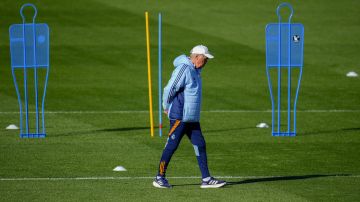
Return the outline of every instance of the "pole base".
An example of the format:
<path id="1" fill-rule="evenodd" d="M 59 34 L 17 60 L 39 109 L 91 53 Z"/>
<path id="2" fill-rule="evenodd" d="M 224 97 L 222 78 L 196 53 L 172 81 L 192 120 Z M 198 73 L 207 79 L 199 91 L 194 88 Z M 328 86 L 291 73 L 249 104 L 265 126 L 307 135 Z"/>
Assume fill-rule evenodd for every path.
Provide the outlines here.
<path id="1" fill-rule="evenodd" d="M 31 134 L 20 134 L 20 138 L 45 138 L 46 136 L 46 134 L 44 133 L 33 133 L 35 134 L 29 133 Z"/>
<path id="2" fill-rule="evenodd" d="M 294 132 L 272 132 L 272 136 L 282 136 L 295 137 L 296 135 L 296 133 Z"/>

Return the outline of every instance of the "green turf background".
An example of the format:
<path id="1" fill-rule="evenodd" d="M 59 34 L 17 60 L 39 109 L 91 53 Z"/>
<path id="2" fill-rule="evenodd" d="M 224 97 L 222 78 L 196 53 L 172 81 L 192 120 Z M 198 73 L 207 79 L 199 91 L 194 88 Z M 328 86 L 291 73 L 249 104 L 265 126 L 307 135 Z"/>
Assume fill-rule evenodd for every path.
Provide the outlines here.
<path id="1" fill-rule="evenodd" d="M 167 82 L 173 69 L 172 60 L 181 53 L 187 54 L 194 45 L 201 44 L 207 45 L 216 58 L 209 62 L 202 73 L 203 83 L 202 127 L 207 143 L 210 172 L 216 176 L 256 176 L 248 179 L 225 179 L 231 182 L 226 188 L 217 190 L 199 190 L 199 179 L 169 179 L 174 186 L 173 190 L 159 190 L 152 188 L 151 179 L 109 180 L 10 181 L 0 180 L 0 201 L 9 201 L 194 201 L 204 200 L 217 201 L 360 201 L 360 195 L 360 151 L 360 78 L 349 78 L 345 76 L 348 71 L 360 72 L 359 52 L 360 48 L 360 15 L 358 11 L 360 2 L 355 0 L 331 1 L 320 0 L 290 1 L 294 8 L 293 22 L 302 22 L 305 27 L 304 69 L 298 104 L 298 136 L 294 138 L 275 138 L 271 136 L 271 129 L 258 129 L 254 126 L 260 122 L 271 123 L 271 114 L 267 112 L 254 112 L 271 109 L 265 69 L 265 25 L 278 20 L 275 11 L 280 1 L 200 0 L 196 1 L 144 0 L 92 0 L 88 1 L 52 0 L 30 1 L 38 7 L 37 22 L 45 22 L 50 26 L 51 48 L 51 69 L 46 100 L 46 111 L 59 113 L 46 113 L 48 138 L 42 139 L 20 139 L 17 131 L 6 131 L 5 126 L 18 122 L 18 105 L 11 75 L 8 28 L 12 24 L 21 22 L 19 11 L 22 4 L 29 1 L 1 0 L 0 6 L 0 178 L 97 177 L 150 177 L 156 175 L 157 165 L 167 136 L 149 138 L 148 98 L 144 11 L 150 11 L 151 51 L 155 120 L 157 124 L 157 13 L 161 11 L 163 15 L 163 86 Z M 184 138 L 168 169 L 168 177 L 200 175 L 191 144 Z M 118 165 L 126 167 L 129 171 L 117 173 L 111 170 Z M 249 110 L 253 112 L 208 112 L 212 110 Z M 111 113 L 115 111 L 138 111 L 131 113 Z M 64 113 L 75 111 L 104 113 Z M 303 112 L 307 110 L 325 110 L 320 112 Z M 342 112 L 325 112 L 329 110 L 346 110 Z M 27 16 L 31 16 L 31 10 L 26 10 Z M 289 15 L 286 10 L 281 12 L 285 16 Z M 165 132 L 169 125 L 165 120 Z"/>

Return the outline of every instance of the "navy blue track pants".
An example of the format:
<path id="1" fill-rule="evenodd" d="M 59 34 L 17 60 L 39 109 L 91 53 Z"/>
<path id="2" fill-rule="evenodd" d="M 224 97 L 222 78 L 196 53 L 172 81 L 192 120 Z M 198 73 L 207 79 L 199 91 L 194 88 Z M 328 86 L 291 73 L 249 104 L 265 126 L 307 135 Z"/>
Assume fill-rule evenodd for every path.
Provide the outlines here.
<path id="1" fill-rule="evenodd" d="M 182 137 L 186 134 L 190 140 L 193 145 L 198 162 L 201 173 L 203 178 L 209 177 L 210 176 L 207 163 L 206 144 L 203 136 L 201 130 L 199 122 L 183 122 L 180 120 L 170 120 L 170 130 L 168 135 L 168 139 L 164 149 L 162 155 L 160 162 L 158 174 L 160 176 L 165 176 L 166 170 L 171 158 L 178 147 Z"/>

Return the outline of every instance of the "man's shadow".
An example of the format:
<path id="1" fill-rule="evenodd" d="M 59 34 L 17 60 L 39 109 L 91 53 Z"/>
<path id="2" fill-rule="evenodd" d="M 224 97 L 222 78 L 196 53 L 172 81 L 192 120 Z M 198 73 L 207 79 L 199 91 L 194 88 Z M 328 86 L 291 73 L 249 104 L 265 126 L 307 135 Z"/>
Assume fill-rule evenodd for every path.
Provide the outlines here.
<path id="1" fill-rule="evenodd" d="M 318 178 L 326 177 L 345 176 L 351 176 L 348 174 L 335 174 L 331 175 L 313 174 L 315 175 L 310 175 L 292 176 L 282 176 L 266 177 L 249 179 L 238 181 L 230 181 L 226 184 L 229 185 L 236 185 L 253 183 L 266 182 L 283 181 L 296 180 L 300 180 Z"/>
<path id="2" fill-rule="evenodd" d="M 245 184 L 255 183 L 268 182 L 281 181 L 296 180 L 300 180 L 325 177 L 345 176 L 352 176 L 349 174 L 334 174 L 330 175 L 314 174 L 315 175 L 311 175 L 291 176 L 281 176 L 267 177 L 263 177 L 248 179 L 237 181 L 227 181 L 227 183 L 225 187 L 230 186 Z M 182 186 L 201 185 L 199 184 L 180 184 L 176 185 L 175 183 L 174 187 L 178 186 Z"/>

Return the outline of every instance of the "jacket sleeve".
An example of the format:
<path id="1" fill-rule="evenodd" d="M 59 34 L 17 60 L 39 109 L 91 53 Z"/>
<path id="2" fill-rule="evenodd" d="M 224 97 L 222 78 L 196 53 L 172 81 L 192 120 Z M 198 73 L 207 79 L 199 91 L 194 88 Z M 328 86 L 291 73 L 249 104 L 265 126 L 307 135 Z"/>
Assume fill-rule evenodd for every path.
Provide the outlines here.
<path id="1" fill-rule="evenodd" d="M 177 67 L 176 68 L 173 72 L 171 77 L 169 81 L 165 87 L 163 91 L 163 98 L 162 96 L 163 104 L 163 108 L 164 110 L 168 110 L 176 94 L 179 90 L 185 86 L 186 74 L 186 73 L 188 70 L 187 66 L 186 65 L 182 65 Z"/>

